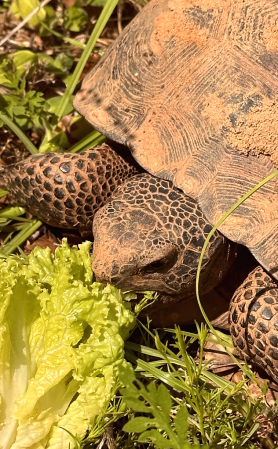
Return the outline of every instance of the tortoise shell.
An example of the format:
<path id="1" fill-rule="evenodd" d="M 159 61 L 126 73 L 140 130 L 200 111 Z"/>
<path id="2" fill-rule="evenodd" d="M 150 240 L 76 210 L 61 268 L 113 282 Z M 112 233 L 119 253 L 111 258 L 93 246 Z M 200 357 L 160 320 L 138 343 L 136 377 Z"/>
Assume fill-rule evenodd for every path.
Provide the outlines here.
<path id="1" fill-rule="evenodd" d="M 134 157 L 142 167 L 154 175 L 173 181 L 174 185 L 198 201 L 208 220 L 213 224 L 244 194 L 273 171 L 278 158 L 278 0 L 152 0 L 130 24 L 93 70 L 86 77 L 74 103 L 75 107 L 97 129 L 115 141 L 128 145 Z M 274 178 L 248 199 L 221 225 L 220 229 L 225 236 L 248 247 L 260 263 L 278 279 L 278 179 Z"/>

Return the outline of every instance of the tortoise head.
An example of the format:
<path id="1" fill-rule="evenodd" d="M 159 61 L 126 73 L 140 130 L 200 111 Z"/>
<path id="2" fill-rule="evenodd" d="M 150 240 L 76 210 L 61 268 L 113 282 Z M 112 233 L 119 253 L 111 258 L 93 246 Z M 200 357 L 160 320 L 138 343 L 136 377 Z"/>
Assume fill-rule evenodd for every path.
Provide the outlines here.
<path id="1" fill-rule="evenodd" d="M 174 187 L 171 182 L 156 178 L 146 173 L 137 175 L 123 183 L 115 192 L 111 201 L 97 212 L 94 220 L 93 231 L 95 238 L 93 257 L 93 269 L 98 281 L 111 283 L 124 290 L 155 290 L 159 292 L 181 298 L 190 296 L 194 293 L 197 268 L 201 250 L 211 227 L 200 210 L 196 202 Z M 201 280 L 201 291 L 208 291 L 216 285 L 228 268 L 231 252 L 227 250 L 230 244 L 220 233 L 216 232 L 212 238 L 206 252 L 203 264 Z"/>

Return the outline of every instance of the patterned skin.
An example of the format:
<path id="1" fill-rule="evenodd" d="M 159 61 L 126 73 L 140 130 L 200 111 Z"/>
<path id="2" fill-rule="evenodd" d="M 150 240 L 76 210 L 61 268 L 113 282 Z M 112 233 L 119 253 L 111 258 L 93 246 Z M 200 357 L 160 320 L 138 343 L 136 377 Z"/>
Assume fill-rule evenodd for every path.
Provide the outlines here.
<path id="1" fill-rule="evenodd" d="M 137 172 L 136 168 L 128 163 L 107 145 L 102 146 L 80 154 L 64 153 L 49 153 L 37 154 L 9 166 L 0 168 L 0 187 L 8 189 L 10 201 L 18 205 L 23 206 L 31 213 L 46 223 L 56 227 L 71 229 L 77 229 L 82 232 L 92 231 L 92 220 L 95 213 L 101 206 L 105 204 L 117 186 L 121 183 L 122 179 L 133 175 Z"/>

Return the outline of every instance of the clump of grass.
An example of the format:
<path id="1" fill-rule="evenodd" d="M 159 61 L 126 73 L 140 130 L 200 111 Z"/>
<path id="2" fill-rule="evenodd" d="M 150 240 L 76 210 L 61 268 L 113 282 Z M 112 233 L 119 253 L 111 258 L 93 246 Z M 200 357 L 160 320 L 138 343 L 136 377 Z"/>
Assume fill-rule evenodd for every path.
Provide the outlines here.
<path id="1" fill-rule="evenodd" d="M 249 380 L 246 376 L 237 384 L 209 372 L 203 359 L 204 347 L 208 337 L 208 329 L 205 325 L 197 326 L 196 333 L 185 332 L 178 328 L 151 332 L 148 328 L 140 324 L 142 344 L 136 343 L 130 339 L 125 343 L 126 359 L 132 364 L 121 370 L 120 377 L 123 387 L 120 391 L 122 396 L 117 395 L 115 405 L 110 404 L 108 424 L 114 423 L 114 435 L 116 447 L 126 449 L 131 447 L 146 448 L 192 449 L 207 448 L 238 449 L 242 448 L 251 449 L 258 447 L 273 448 L 277 447 L 277 429 L 275 421 L 275 407 L 267 407 L 263 399 L 266 392 L 266 385 L 261 385 L 261 396 L 257 399 L 252 398 L 249 388 Z M 259 422 L 258 416 L 265 416 L 265 420 L 273 429 L 271 435 L 266 435 L 262 438 L 262 426 Z M 96 447 L 98 439 L 93 428 L 90 436 L 84 443 L 85 447 Z M 189 348 L 195 343 L 199 344 L 200 359 L 197 363 L 190 354 Z"/>
<path id="2" fill-rule="evenodd" d="M 0 94 L 0 101 L 3 107 L 0 116 L 0 125 L 9 127 L 21 140 L 31 154 L 40 152 L 61 150 L 63 146 L 70 152 L 77 152 L 92 148 L 105 140 L 104 136 L 95 130 L 91 132 L 71 147 L 67 147 L 66 134 L 60 131 L 60 122 L 63 116 L 72 111 L 73 92 L 80 78 L 82 72 L 92 52 L 99 37 L 117 4 L 119 0 L 106 0 L 103 9 L 90 37 L 87 42 L 74 70 L 66 84 L 64 95 L 52 98 L 50 103 L 43 99 L 43 94 L 34 91 L 26 92 L 25 88 L 28 71 L 36 64 L 43 61 L 46 69 L 63 74 L 64 66 L 45 55 L 39 57 L 30 51 L 17 52 L 5 59 L 0 66 L 0 76 L 8 92 L 4 95 Z M 0 212 L 8 217 L 4 220 L 0 218 L 0 230 L 6 234 L 2 245 L 0 256 L 5 257 L 11 254 L 35 232 L 43 224 L 38 220 L 28 220 L 18 216 L 17 211 L 7 208 Z M 34 120 L 45 131 L 39 149 L 35 146 L 24 132 Z M 28 55 L 29 61 L 28 69 L 24 64 Z M 18 221 L 11 228 L 12 220 Z M 20 216 L 25 213 L 22 207 Z M 74 43 L 71 39 L 70 44 Z"/>

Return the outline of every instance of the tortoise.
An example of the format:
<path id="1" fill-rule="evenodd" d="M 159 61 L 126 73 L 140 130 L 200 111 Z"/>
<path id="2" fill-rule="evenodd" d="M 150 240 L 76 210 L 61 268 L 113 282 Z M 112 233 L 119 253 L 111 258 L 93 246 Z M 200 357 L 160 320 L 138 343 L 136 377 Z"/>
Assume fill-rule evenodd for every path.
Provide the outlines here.
<path id="1" fill-rule="evenodd" d="M 127 180 L 115 191 L 100 195 L 104 200 L 111 194 L 111 200 L 96 213 L 93 232 L 95 237 L 93 268 L 98 279 L 115 283 L 123 288 L 142 289 L 146 284 L 142 279 L 156 280 L 153 286 L 173 300 L 180 300 L 183 294 L 190 297 L 201 246 L 212 225 L 248 190 L 275 170 L 277 159 L 278 27 L 278 1 L 224 0 L 152 0 L 131 23 L 83 82 L 74 102 L 75 108 L 97 129 L 113 140 L 129 147 L 134 158 L 148 174 L 140 174 Z M 202 288 L 205 293 L 223 277 L 232 261 L 236 250 L 231 241 L 246 245 L 267 273 L 260 267 L 254 270 L 235 293 L 231 307 L 231 330 L 234 341 L 243 354 L 260 364 L 277 380 L 278 376 L 277 296 L 278 262 L 278 224 L 277 179 L 274 178 L 243 203 L 220 227 L 207 250 Z M 70 226 L 77 226 L 82 209 L 85 215 L 83 229 L 87 228 L 93 215 L 89 207 L 81 209 L 66 200 L 70 190 L 64 186 L 62 198 L 57 197 L 54 185 L 51 197 L 44 198 L 45 183 L 37 172 L 45 209 L 58 198 L 60 210 L 55 209 L 56 225 L 64 221 Z M 26 173 L 26 196 L 33 185 L 35 172 L 30 174 L 27 160 L 13 170 Z M 65 171 L 71 180 L 80 157 L 79 155 Z M 88 177 L 88 168 L 82 171 L 77 196 L 83 191 L 81 185 Z M 53 165 L 52 155 L 41 156 L 46 170 Z M 20 181 L 10 175 L 10 184 L 20 189 Z M 9 176 L 7 169 L 2 169 L 2 176 L 7 184 Z M 18 203 L 22 200 L 20 194 L 13 192 Z M 188 249 L 188 265 L 182 258 Z M 56 173 L 63 171 L 59 160 Z M 85 187 L 90 197 L 91 193 L 88 182 Z M 47 221 L 52 221 L 50 206 Z M 156 256 L 146 256 L 155 249 Z M 33 155 L 31 166 L 36 165 Z M 127 176 L 133 175 L 130 167 Z M 74 219 L 64 220 L 64 215 Z"/>
<path id="2" fill-rule="evenodd" d="M 151 175 L 167 180 L 197 202 L 210 224 L 216 224 L 226 211 L 257 183 L 275 171 L 278 159 L 278 1 L 252 0 L 152 0 L 130 24 L 92 71 L 86 77 L 74 102 L 75 108 L 97 129 L 114 141 L 127 145 L 136 161 Z M 246 246 L 268 273 L 259 268 L 255 269 L 237 291 L 232 301 L 230 317 L 233 340 L 243 354 L 263 366 L 278 380 L 278 310 L 276 285 L 273 279 L 278 280 L 278 179 L 274 178 L 253 194 L 225 220 L 219 229 L 228 239 Z M 119 286 L 137 289 L 147 284 L 141 280 L 147 276 L 141 265 L 146 255 L 139 237 L 140 228 L 131 233 L 134 223 L 130 210 L 136 208 L 134 196 L 140 193 L 130 179 L 115 195 L 111 202 L 97 213 L 94 222 L 95 243 L 93 269 L 100 280 L 115 282 Z M 162 251 L 160 260 L 156 260 L 152 271 L 164 274 L 173 263 Z M 147 182 L 141 188 L 141 196 L 145 197 Z M 141 226 L 144 226 L 142 205 L 136 209 L 142 213 Z M 124 238 L 123 223 L 129 240 Z M 123 222 L 116 229 L 121 217 Z"/>

